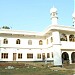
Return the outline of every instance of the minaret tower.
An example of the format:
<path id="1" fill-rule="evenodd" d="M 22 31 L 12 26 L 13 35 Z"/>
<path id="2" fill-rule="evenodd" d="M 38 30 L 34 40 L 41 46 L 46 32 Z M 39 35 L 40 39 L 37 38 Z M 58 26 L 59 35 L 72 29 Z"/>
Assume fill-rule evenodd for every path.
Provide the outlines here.
<path id="1" fill-rule="evenodd" d="M 75 0 L 74 1 L 74 11 L 72 15 L 73 19 L 73 24 L 75 28 Z"/>
<path id="2" fill-rule="evenodd" d="M 57 25 L 57 18 L 58 20 L 57 13 L 57 9 L 53 6 L 54 7 L 50 9 L 50 13 L 51 17 L 52 25 Z"/>

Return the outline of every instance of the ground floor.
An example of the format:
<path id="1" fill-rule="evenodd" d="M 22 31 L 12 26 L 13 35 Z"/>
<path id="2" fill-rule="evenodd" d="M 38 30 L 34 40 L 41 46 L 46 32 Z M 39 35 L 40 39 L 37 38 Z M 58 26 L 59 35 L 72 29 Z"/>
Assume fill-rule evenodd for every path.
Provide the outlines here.
<path id="1" fill-rule="evenodd" d="M 0 52 L 0 61 L 43 61 L 47 60 L 48 61 L 52 61 L 54 56 L 52 51 L 47 49 L 30 49 L 32 50 L 28 49 L 1 49 Z"/>
<path id="2" fill-rule="evenodd" d="M 75 51 L 73 50 L 69 51 L 71 50 L 67 51 L 68 50 L 64 51 L 66 50 L 62 50 L 62 62 L 63 64 L 65 60 L 66 61 L 70 63 L 70 64 L 75 63 Z"/>
<path id="3" fill-rule="evenodd" d="M 56 57 L 57 56 L 58 57 L 60 55 L 56 54 L 58 55 L 54 56 L 54 53 L 52 49 L 30 49 L 32 50 L 28 49 L 0 49 L 0 61 L 54 61 L 58 59 L 54 59 L 54 57 Z M 63 63 L 66 61 L 68 61 L 70 64 L 75 63 L 75 51 L 73 50 L 69 50 L 65 49 L 67 50 L 62 49 L 61 51 L 61 55 L 60 53 L 62 62 Z M 59 59 L 57 60 L 60 62 Z"/>

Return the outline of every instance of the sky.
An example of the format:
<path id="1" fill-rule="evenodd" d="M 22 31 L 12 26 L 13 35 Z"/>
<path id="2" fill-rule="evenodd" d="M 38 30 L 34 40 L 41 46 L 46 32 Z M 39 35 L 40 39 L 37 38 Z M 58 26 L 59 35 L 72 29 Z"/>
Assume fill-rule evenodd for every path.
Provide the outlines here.
<path id="1" fill-rule="evenodd" d="M 0 0 L 0 27 L 5 26 L 7 26 L 14 30 L 19 30 L 32 31 L 39 32 L 44 31 L 50 24 L 51 26 L 51 22 L 50 9 L 54 6 L 56 9 L 57 7 L 58 15 L 58 23 L 59 25 L 68 26 L 72 26 L 73 24 L 72 20 L 72 16 L 74 9 L 74 0 Z"/>

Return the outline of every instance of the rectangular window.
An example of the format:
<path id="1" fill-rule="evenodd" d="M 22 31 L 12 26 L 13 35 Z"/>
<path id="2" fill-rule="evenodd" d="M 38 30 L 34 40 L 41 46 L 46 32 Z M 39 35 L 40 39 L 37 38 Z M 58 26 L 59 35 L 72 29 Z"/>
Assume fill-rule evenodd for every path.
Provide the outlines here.
<path id="1" fill-rule="evenodd" d="M 52 54 L 52 59 L 54 56 L 53 55 L 53 51 Z"/>
<path id="2" fill-rule="evenodd" d="M 22 53 L 18 53 L 18 59 L 22 59 Z"/>
<path id="3" fill-rule="evenodd" d="M 8 53 L 2 53 L 1 56 L 1 58 L 6 59 L 8 58 Z"/>
<path id="4" fill-rule="evenodd" d="M 47 45 L 48 43 L 48 38 L 47 40 Z"/>
<path id="5" fill-rule="evenodd" d="M 32 59 L 33 58 L 33 54 L 32 53 L 28 53 L 27 56 L 27 58 Z"/>
<path id="6" fill-rule="evenodd" d="M 41 54 L 37 54 L 37 59 L 41 59 Z"/>
<path id="7" fill-rule="evenodd" d="M 4 39 L 3 42 L 3 44 L 8 44 L 8 40 L 6 39 Z"/>
<path id="8" fill-rule="evenodd" d="M 50 53 L 47 53 L 47 58 L 50 58 Z"/>
<path id="9" fill-rule="evenodd" d="M 32 40 L 28 40 L 28 45 L 32 45 Z"/>

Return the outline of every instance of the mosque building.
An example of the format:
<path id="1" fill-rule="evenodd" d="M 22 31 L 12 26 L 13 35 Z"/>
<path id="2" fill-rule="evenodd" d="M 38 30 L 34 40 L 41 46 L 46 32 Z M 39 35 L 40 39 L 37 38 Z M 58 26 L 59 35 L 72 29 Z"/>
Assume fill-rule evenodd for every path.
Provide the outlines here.
<path id="1" fill-rule="evenodd" d="M 71 64 L 75 63 L 75 14 L 75 10 L 72 16 L 73 22 L 73 24 L 74 26 L 69 27 L 67 26 L 62 26 L 58 24 L 58 22 L 57 9 L 54 7 L 50 9 L 51 20 L 52 22 L 50 26 L 43 32 L 33 32 L 20 30 L 4 29 L 0 29 L 0 59 L 1 63 L 3 61 L 11 61 L 11 62 L 15 61 L 19 62 L 19 61 L 23 62 L 30 61 L 45 61 L 45 60 L 49 62 L 52 62 L 54 65 L 59 66 L 57 65 L 61 66 L 64 62 L 65 61 L 69 61 L 70 65 Z"/>

